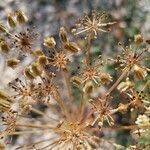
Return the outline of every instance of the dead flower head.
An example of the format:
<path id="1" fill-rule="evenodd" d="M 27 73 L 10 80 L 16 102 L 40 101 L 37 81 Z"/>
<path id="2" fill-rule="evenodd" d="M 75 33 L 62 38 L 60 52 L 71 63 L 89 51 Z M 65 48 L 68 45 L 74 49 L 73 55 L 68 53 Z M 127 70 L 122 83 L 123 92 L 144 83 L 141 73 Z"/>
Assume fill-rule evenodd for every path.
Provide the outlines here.
<path id="1" fill-rule="evenodd" d="M 91 34 L 92 37 L 95 38 L 97 37 L 97 32 L 106 32 L 110 31 L 111 28 L 109 28 L 117 22 L 106 22 L 108 15 L 106 13 L 102 13 L 102 14 L 95 11 L 92 11 L 90 18 L 86 13 L 85 16 L 83 18 L 79 19 L 79 23 L 77 23 L 76 28 L 77 29 L 73 29 L 73 32 L 75 35 L 83 33 L 87 33 L 87 35 Z"/>

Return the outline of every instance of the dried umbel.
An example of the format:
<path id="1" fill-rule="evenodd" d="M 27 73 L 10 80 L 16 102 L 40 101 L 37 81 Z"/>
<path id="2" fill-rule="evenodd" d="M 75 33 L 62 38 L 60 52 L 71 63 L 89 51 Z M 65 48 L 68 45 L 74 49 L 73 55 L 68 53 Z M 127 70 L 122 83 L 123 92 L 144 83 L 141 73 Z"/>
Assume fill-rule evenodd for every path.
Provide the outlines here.
<path id="1" fill-rule="evenodd" d="M 14 45 L 15 47 L 20 49 L 25 53 L 32 53 L 34 41 L 37 39 L 38 35 L 34 30 L 30 29 L 27 28 L 27 30 L 19 33 L 20 34 L 16 34 L 15 37 Z"/>
<path id="2" fill-rule="evenodd" d="M 30 63 L 22 68 L 15 80 L 9 83 L 6 90 L 0 90 L 0 111 L 2 114 L 0 137 L 0 149 L 6 149 L 8 145 L 12 142 L 8 140 L 10 136 L 13 140 L 13 135 L 17 135 L 17 143 L 15 143 L 15 148 L 25 150 L 25 149 L 56 150 L 60 149 L 69 150 L 79 150 L 106 149 L 102 147 L 109 143 L 113 149 L 125 149 L 124 147 L 113 142 L 105 137 L 105 131 L 114 132 L 115 129 L 124 130 L 137 130 L 134 132 L 142 134 L 149 130 L 150 126 L 149 118 L 150 112 L 150 106 L 148 89 L 149 85 L 148 77 L 149 69 L 145 64 L 149 52 L 149 48 L 146 44 L 144 37 L 140 34 L 135 36 L 134 40 L 134 44 L 124 48 L 120 43 L 121 52 L 115 59 L 101 55 L 96 59 L 91 51 L 92 47 L 92 40 L 97 37 L 97 32 L 107 32 L 117 22 L 112 22 L 106 21 L 106 14 L 101 14 L 95 11 L 89 17 L 86 15 L 80 19 L 74 31 L 75 35 L 79 35 L 83 32 L 87 38 L 83 40 L 82 49 L 80 46 L 79 41 L 71 36 L 64 27 L 60 27 L 59 32 L 59 42 L 50 35 L 44 38 L 41 43 L 37 43 L 39 45 L 44 45 L 43 49 L 39 47 L 36 44 L 38 35 L 35 31 L 27 28 L 19 33 L 15 30 L 27 21 L 26 15 L 20 10 L 19 10 L 7 17 L 8 27 L 0 23 L 0 31 L 2 36 L 0 40 L 0 47 L 8 66 L 15 70 L 22 61 L 21 57 L 26 56 L 31 59 Z M 118 123 L 117 114 L 123 114 L 129 116 L 133 114 L 137 117 L 136 121 L 129 121 L 127 126 Z M 142 149 L 140 144 L 128 147 L 127 149 L 137 148 Z M 114 77 L 108 69 L 110 66 L 116 76 Z M 137 86 L 137 80 L 134 76 L 138 78 L 140 85 Z"/>
<path id="3" fill-rule="evenodd" d="M 79 19 L 79 23 L 77 23 L 76 28 L 77 29 L 73 29 L 73 32 L 75 35 L 80 34 L 86 32 L 89 36 L 91 33 L 91 36 L 95 38 L 97 37 L 97 33 L 100 32 L 106 32 L 110 31 L 111 28 L 109 28 L 117 22 L 106 22 L 108 15 L 106 13 L 102 13 L 102 14 L 95 11 L 92 11 L 90 18 L 86 13 L 85 16 L 83 18 Z"/>

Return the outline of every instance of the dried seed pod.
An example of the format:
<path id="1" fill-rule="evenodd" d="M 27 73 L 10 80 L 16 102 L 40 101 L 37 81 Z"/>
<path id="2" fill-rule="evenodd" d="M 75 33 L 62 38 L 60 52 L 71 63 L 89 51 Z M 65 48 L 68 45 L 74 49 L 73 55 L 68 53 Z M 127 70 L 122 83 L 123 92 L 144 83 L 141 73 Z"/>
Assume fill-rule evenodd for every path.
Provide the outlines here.
<path id="1" fill-rule="evenodd" d="M 117 87 L 117 88 L 120 92 L 124 92 L 132 88 L 134 85 L 131 81 L 130 82 L 128 77 L 126 80 L 126 82 L 121 82 Z"/>
<path id="2" fill-rule="evenodd" d="M 146 68 L 141 67 L 137 65 L 134 65 L 133 69 L 137 78 L 140 79 L 145 79 L 146 75 L 147 77 L 147 72 Z"/>
<path id="3" fill-rule="evenodd" d="M 7 60 L 7 66 L 12 67 L 10 68 L 15 68 L 18 64 L 18 63 L 21 61 L 15 58 L 11 58 Z"/>
<path id="4" fill-rule="evenodd" d="M 27 78 L 31 80 L 35 79 L 35 77 L 33 73 L 29 67 L 27 67 L 26 69 L 25 67 L 24 73 Z"/>
<path id="5" fill-rule="evenodd" d="M 0 23 L 0 32 L 4 33 L 8 31 L 7 30 L 5 26 Z"/>
<path id="6" fill-rule="evenodd" d="M 5 91 L 1 90 L 0 91 L 0 113 L 2 111 L 6 111 L 10 109 L 11 105 L 11 100 L 9 96 Z"/>
<path id="7" fill-rule="evenodd" d="M 25 15 L 23 11 L 19 10 L 17 10 L 16 13 L 16 20 L 19 21 L 17 22 L 21 24 L 27 22 L 27 20 L 28 20 L 26 15 Z"/>
<path id="8" fill-rule="evenodd" d="M 67 43 L 68 42 L 67 33 L 64 27 L 61 27 L 60 29 L 59 36 L 62 43 Z"/>
<path id="9" fill-rule="evenodd" d="M 0 112 L 4 112 L 9 110 L 11 107 L 11 101 L 10 101 L 7 99 L 1 99 L 0 97 Z"/>
<path id="10" fill-rule="evenodd" d="M 92 92 L 94 87 L 93 88 L 93 84 L 92 81 L 87 81 L 84 86 L 83 88 L 83 92 L 89 94 Z"/>
<path id="11" fill-rule="evenodd" d="M 4 41 L 1 41 L 0 44 L 0 48 L 3 53 L 8 53 L 10 50 L 10 46 L 8 45 L 9 44 Z"/>
<path id="12" fill-rule="evenodd" d="M 49 48 L 54 48 L 56 44 L 55 39 L 52 37 L 46 37 L 44 40 L 44 45 L 48 47 Z"/>
<path id="13" fill-rule="evenodd" d="M 42 74 L 42 70 L 41 72 L 40 67 L 38 63 L 33 63 L 31 66 L 32 72 L 33 72 L 35 76 L 40 76 Z"/>
<path id="14" fill-rule="evenodd" d="M 46 56 L 40 56 L 38 59 L 38 63 L 42 66 L 44 66 L 48 64 L 48 60 L 47 60 Z"/>
<path id="15" fill-rule="evenodd" d="M 70 81 L 71 82 L 76 86 L 82 85 L 81 84 L 82 82 L 80 78 L 76 76 L 73 76 Z"/>
<path id="16" fill-rule="evenodd" d="M 66 43 L 64 46 L 65 49 L 73 53 L 75 53 L 79 51 L 80 49 L 78 45 L 74 42 L 68 42 L 70 43 Z"/>
<path id="17" fill-rule="evenodd" d="M 120 112 L 121 113 L 125 113 L 127 110 L 129 105 L 128 104 L 124 104 L 120 103 L 117 109 L 119 113 Z"/>
<path id="18" fill-rule="evenodd" d="M 40 49 L 36 49 L 34 52 L 35 55 L 38 56 L 43 56 L 44 54 L 42 50 Z"/>
<path id="19" fill-rule="evenodd" d="M 7 93 L 5 91 L 1 90 L 0 91 L 0 98 L 3 99 L 9 99 L 9 97 Z"/>
<path id="20" fill-rule="evenodd" d="M 68 73 L 68 71 L 67 67 L 63 67 L 62 70 L 66 73 Z"/>
<path id="21" fill-rule="evenodd" d="M 144 40 L 142 35 L 140 34 L 134 36 L 134 41 L 137 45 L 141 44 Z"/>
<path id="22" fill-rule="evenodd" d="M 8 25 L 12 28 L 15 28 L 17 23 L 16 22 L 14 18 L 15 17 L 13 17 L 9 15 L 7 18 Z"/>
<path id="23" fill-rule="evenodd" d="M 102 73 L 100 77 L 100 78 L 103 83 L 106 83 L 112 81 L 112 77 L 108 74 L 106 73 Z"/>

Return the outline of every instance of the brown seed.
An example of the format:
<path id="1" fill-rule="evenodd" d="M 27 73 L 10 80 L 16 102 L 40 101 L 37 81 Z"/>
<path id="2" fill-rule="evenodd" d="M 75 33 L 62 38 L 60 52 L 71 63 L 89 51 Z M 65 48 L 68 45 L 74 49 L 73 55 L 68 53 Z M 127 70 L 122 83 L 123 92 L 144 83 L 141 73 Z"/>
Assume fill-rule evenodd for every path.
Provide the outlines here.
<path id="1" fill-rule="evenodd" d="M 2 32 L 7 32 L 7 30 L 5 26 L 0 23 L 0 32 L 1 32 L 4 33 Z"/>
<path id="2" fill-rule="evenodd" d="M 11 28 L 15 28 L 16 27 L 16 23 L 15 19 L 11 16 L 9 15 L 7 18 L 8 24 Z"/>
<path id="3" fill-rule="evenodd" d="M 66 43 L 64 46 L 65 49 L 73 53 L 75 53 L 79 51 L 80 49 L 78 45 L 74 42 L 69 42 L 71 43 Z"/>
<path id="4" fill-rule="evenodd" d="M 35 77 L 33 73 L 30 68 L 26 67 L 28 68 L 25 68 L 24 73 L 27 78 L 31 80 L 35 79 Z"/>
<path id="5" fill-rule="evenodd" d="M 79 86 L 82 82 L 80 78 L 76 76 L 73 76 L 70 81 L 71 82 L 76 86 Z"/>
<path id="6" fill-rule="evenodd" d="M 18 64 L 20 61 L 18 59 L 14 58 L 11 58 L 7 60 L 7 65 L 12 68 L 15 68 Z"/>
<path id="7" fill-rule="evenodd" d="M 0 44 L 1 51 L 4 53 L 8 53 L 10 51 L 10 47 L 9 46 L 5 41 L 1 41 Z"/>
<path id="8" fill-rule="evenodd" d="M 60 29 L 59 36 L 62 43 L 67 43 L 68 42 L 67 33 L 64 27 L 61 27 Z"/>
<path id="9" fill-rule="evenodd" d="M 35 55 L 38 56 L 43 56 L 44 54 L 42 50 L 40 49 L 36 49 L 34 52 Z"/>
<path id="10" fill-rule="evenodd" d="M 32 71 L 33 72 L 35 76 L 40 76 L 42 72 L 40 69 L 40 67 L 37 63 L 33 63 L 31 67 Z"/>
<path id="11" fill-rule="evenodd" d="M 28 19 L 27 18 L 23 11 L 19 10 L 17 10 L 16 13 L 16 20 L 19 21 L 17 22 L 21 24 L 27 22 Z"/>
<path id="12" fill-rule="evenodd" d="M 86 82 L 83 88 L 83 92 L 87 93 L 88 94 L 92 92 L 94 87 L 93 88 L 93 84 L 92 81 L 87 81 L 89 82 Z"/>
<path id="13" fill-rule="evenodd" d="M 48 64 L 48 60 L 47 60 L 46 56 L 40 56 L 38 59 L 38 63 L 42 66 L 44 66 Z"/>
<path id="14" fill-rule="evenodd" d="M 44 40 L 44 45 L 48 47 L 49 48 L 54 48 L 56 44 L 55 39 L 52 37 L 46 37 Z"/>
<path id="15" fill-rule="evenodd" d="M 143 41 L 143 36 L 140 34 L 136 35 L 134 37 L 134 42 L 138 45 L 142 43 Z"/>

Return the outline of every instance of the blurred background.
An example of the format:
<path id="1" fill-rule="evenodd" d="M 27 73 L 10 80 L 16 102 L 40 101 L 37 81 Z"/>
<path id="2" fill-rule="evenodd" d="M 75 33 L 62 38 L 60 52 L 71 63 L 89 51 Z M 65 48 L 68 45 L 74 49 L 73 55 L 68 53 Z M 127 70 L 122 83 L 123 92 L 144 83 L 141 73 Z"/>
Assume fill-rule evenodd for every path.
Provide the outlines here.
<path id="1" fill-rule="evenodd" d="M 77 19 L 85 13 L 89 13 L 90 11 L 94 9 L 101 12 L 105 11 L 110 14 L 110 20 L 116 20 L 117 23 L 112 32 L 113 33 L 99 35 L 97 40 L 93 43 L 92 50 L 94 57 L 102 53 L 111 56 L 115 56 L 114 51 L 118 51 L 117 43 L 120 42 L 127 44 L 129 41 L 129 39 L 133 40 L 134 35 L 141 33 L 146 39 L 150 39 L 150 0 L 0 0 L 0 22 L 6 21 L 7 14 L 13 12 L 18 9 L 22 10 L 26 13 L 29 18 L 29 21 L 28 25 L 32 27 L 35 26 L 40 35 L 40 42 L 42 47 L 43 37 L 50 35 L 52 35 L 57 38 L 58 36 L 59 27 L 64 26 L 68 29 L 68 33 L 73 28 Z M 15 72 L 10 68 L 6 68 L 3 57 L 0 53 L 0 88 L 5 88 L 7 83 L 11 80 L 16 76 Z M 132 139 L 130 134 L 128 130 L 124 130 L 126 131 L 121 131 L 117 133 L 112 133 L 114 132 L 109 133 L 105 132 L 106 136 L 110 137 L 117 139 L 117 143 L 122 144 L 125 146 L 132 143 Z M 118 124 L 121 123 L 126 125 L 129 121 L 127 117 L 123 117 L 118 115 Z M 111 67 L 110 72 L 111 74 Z"/>

